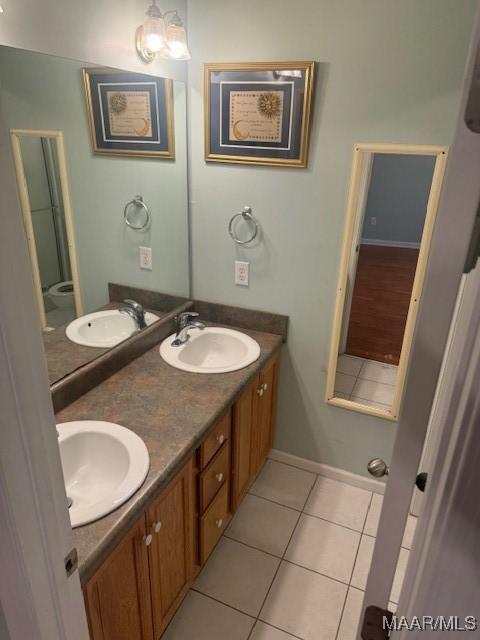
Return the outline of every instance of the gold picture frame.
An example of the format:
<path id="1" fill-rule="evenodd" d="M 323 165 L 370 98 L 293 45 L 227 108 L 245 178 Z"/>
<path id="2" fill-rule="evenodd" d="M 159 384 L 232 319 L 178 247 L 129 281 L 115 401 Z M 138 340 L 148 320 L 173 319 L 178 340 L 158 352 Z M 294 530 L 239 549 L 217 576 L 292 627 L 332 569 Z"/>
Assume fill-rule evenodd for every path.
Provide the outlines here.
<path id="1" fill-rule="evenodd" d="M 307 167 L 315 70 L 315 63 L 311 61 L 292 61 L 288 62 L 216 63 L 204 63 L 204 109 L 205 161 L 210 162 L 280 166 L 303 168 Z M 235 120 L 237 113 L 244 116 L 245 120 Z M 239 122 L 245 127 L 243 133 L 239 132 Z"/>
<path id="2" fill-rule="evenodd" d="M 173 92 L 172 80 L 138 73 L 106 68 L 83 68 L 83 76 L 93 153 L 97 154 L 134 157 L 174 159 L 175 155 Z M 139 106 L 133 105 L 137 111 L 133 111 L 135 118 L 140 108 L 146 112 L 138 114 L 138 120 L 143 121 L 144 129 L 136 130 L 132 124 L 133 118 L 126 113 L 123 124 L 119 116 L 115 121 L 115 126 L 123 129 L 116 132 L 111 122 L 111 105 L 108 101 L 108 97 L 113 88 L 118 101 L 124 109 L 128 109 L 128 99 L 138 96 Z"/>

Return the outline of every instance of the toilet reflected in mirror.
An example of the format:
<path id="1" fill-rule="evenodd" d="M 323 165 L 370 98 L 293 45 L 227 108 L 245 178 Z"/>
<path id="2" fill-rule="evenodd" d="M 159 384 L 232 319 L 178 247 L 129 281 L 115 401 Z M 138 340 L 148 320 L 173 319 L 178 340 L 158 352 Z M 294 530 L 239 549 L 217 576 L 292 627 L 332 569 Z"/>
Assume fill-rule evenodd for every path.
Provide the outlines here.
<path id="1" fill-rule="evenodd" d="M 446 157 L 446 147 L 395 145 L 357 145 L 355 149 L 331 346 L 326 397 L 328 403 L 395 420 L 398 415 L 414 326 L 420 297 Z"/>
<path id="2" fill-rule="evenodd" d="M 39 312 L 43 328 L 47 330 L 62 326 L 83 313 L 83 307 L 79 283 L 67 176 L 63 134 L 59 131 L 45 131 L 12 129 L 11 133 L 12 145 L 20 197 L 30 256 Z"/>

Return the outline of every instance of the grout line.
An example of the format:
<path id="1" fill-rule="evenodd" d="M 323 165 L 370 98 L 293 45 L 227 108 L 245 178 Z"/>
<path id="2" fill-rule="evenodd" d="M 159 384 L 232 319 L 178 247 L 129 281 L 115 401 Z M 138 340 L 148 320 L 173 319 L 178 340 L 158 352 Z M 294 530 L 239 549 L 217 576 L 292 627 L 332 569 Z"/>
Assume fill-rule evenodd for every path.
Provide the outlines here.
<path id="1" fill-rule="evenodd" d="M 259 620 L 261 614 L 272 588 L 279 571 L 282 564 L 285 560 L 285 555 L 297 529 L 303 510 L 299 514 L 295 525 L 289 538 L 289 539 L 274 575 L 266 594 L 264 598 L 257 617 L 257 621 Z M 311 486 L 304 503 L 304 507 L 306 505 L 316 483 L 318 478 L 318 474 L 313 474 L 315 477 L 315 479 Z M 247 639 L 250 640 L 253 628 Z M 267 625 L 269 623 L 262 620 L 262 622 L 266 622 Z M 282 632 L 284 630 L 279 628 Z"/>
<path id="2" fill-rule="evenodd" d="M 305 640 L 299 636 L 296 635 L 286 631 L 277 626 L 272 624 L 269 621 L 268 623 L 262 620 L 257 620 L 252 630 L 252 632 L 257 623 L 258 622 L 259 622 L 267 626 L 269 626 L 275 629 L 280 631 L 286 635 L 290 637 L 294 638 L 297 640 Z M 250 636 L 246 639 L 249 640 Z"/>
<path id="3" fill-rule="evenodd" d="M 357 549 L 352 567 L 348 586 L 338 625 L 337 630 L 335 637 L 335 640 L 338 640 L 338 636 L 342 622 L 343 617 L 345 610 L 349 592 L 351 588 L 356 588 L 351 583 L 353 576 L 360 548 L 363 532 L 365 528 L 371 506 L 373 502 L 373 498 L 374 494 L 372 493 L 370 500 L 365 516 L 363 524 L 358 543 Z"/>
<path id="4" fill-rule="evenodd" d="M 348 587 L 351 584 L 327 574 L 298 563 L 284 557 L 288 549 L 288 547 L 297 527 L 297 525 L 302 515 L 308 515 L 306 514 L 299 514 L 299 517 L 290 537 L 284 553 L 282 556 L 278 556 L 252 545 L 223 534 L 223 537 L 235 542 L 250 549 L 263 553 L 280 561 L 293 565 L 329 579 Z M 360 542 L 361 536 L 360 536 L 358 545 Z M 354 587 L 358 589 L 360 587 Z"/>
<path id="5" fill-rule="evenodd" d="M 302 510 L 294 507 L 288 506 L 284 504 L 269 498 L 267 498 L 251 492 L 251 488 L 248 492 L 248 494 L 258 498 L 260 498 L 267 501 L 272 503 L 292 510 L 298 513 L 302 513 Z M 278 463 L 281 464 L 285 464 L 283 463 Z"/>
<path id="6" fill-rule="evenodd" d="M 306 469 L 288 462 L 283 461 L 279 461 L 273 458 L 268 457 L 268 460 L 277 464 L 288 466 L 301 471 L 304 473 L 313 475 L 315 478 L 314 483 L 319 475 L 321 475 L 313 471 L 306 470 Z M 266 499 L 268 498 L 263 498 Z M 292 508 L 294 507 L 289 507 Z"/>
<path id="7" fill-rule="evenodd" d="M 249 614 L 242 610 L 230 604 L 224 602 L 215 597 L 201 591 L 193 586 L 191 586 L 189 591 L 192 591 L 210 599 L 211 600 L 216 602 L 231 609 L 248 617 L 252 619 L 255 623 L 257 619 L 254 615 Z"/>

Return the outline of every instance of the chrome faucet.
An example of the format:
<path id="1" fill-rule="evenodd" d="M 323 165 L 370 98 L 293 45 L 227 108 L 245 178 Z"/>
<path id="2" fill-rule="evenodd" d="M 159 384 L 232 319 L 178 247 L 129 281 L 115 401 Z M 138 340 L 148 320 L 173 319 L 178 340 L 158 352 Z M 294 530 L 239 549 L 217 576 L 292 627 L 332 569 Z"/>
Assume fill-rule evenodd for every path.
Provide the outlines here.
<path id="1" fill-rule="evenodd" d="M 195 312 L 185 312 L 176 317 L 177 327 L 176 337 L 171 344 L 173 346 L 183 346 L 190 338 L 189 331 L 194 328 L 197 328 L 201 330 L 205 329 L 205 325 L 198 321 L 193 320 L 191 319 L 199 316 L 199 314 Z"/>
<path id="2" fill-rule="evenodd" d="M 133 300 L 129 299 L 122 300 L 127 306 L 119 308 L 119 312 L 130 316 L 133 320 L 138 330 L 146 329 L 147 325 L 145 319 L 145 312 L 143 306 L 139 303 Z"/>

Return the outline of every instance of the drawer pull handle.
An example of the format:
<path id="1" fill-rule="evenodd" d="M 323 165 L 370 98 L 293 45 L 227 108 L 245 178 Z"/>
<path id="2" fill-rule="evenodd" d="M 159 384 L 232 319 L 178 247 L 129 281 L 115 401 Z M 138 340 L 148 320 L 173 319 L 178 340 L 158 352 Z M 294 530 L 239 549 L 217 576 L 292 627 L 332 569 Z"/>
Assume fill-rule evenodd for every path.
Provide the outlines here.
<path id="1" fill-rule="evenodd" d="M 222 527 L 223 523 L 223 519 L 218 519 L 215 521 L 218 528 L 220 529 Z"/>
<path id="2" fill-rule="evenodd" d="M 148 535 L 143 536 L 143 541 L 145 545 L 145 546 L 149 547 L 152 542 L 153 538 L 152 534 L 148 534 Z"/>
<path id="3" fill-rule="evenodd" d="M 215 477 L 216 477 L 217 480 L 220 484 L 223 481 L 224 475 L 223 473 L 217 473 Z"/>
<path id="4" fill-rule="evenodd" d="M 217 436 L 217 440 L 220 445 L 225 441 L 225 437 L 224 434 L 221 434 Z"/>
<path id="5" fill-rule="evenodd" d="M 156 534 L 158 534 L 159 533 L 162 526 L 161 520 L 160 521 L 154 522 L 152 526 L 152 531 Z"/>

